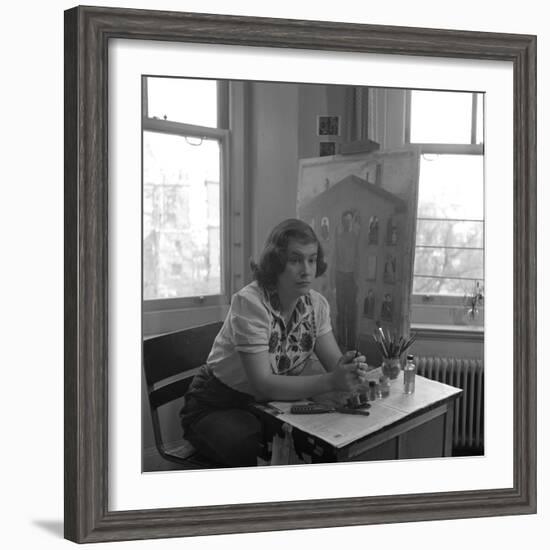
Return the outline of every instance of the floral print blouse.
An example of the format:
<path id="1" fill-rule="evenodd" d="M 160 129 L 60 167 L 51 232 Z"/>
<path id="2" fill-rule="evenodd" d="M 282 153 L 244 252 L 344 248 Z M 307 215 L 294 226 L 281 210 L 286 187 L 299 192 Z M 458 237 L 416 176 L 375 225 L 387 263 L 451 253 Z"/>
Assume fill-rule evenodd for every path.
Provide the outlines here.
<path id="1" fill-rule="evenodd" d="M 317 338 L 331 331 L 329 304 L 322 295 L 312 289 L 299 299 L 287 325 L 280 311 L 279 299 L 276 292 L 268 292 L 253 282 L 234 295 L 226 319 L 215 341 L 207 362 L 215 376 L 228 386 L 245 393 L 253 394 L 240 360 L 239 352 L 252 353 L 268 351 L 271 368 L 274 374 L 295 376 L 301 374 L 312 354 Z"/>

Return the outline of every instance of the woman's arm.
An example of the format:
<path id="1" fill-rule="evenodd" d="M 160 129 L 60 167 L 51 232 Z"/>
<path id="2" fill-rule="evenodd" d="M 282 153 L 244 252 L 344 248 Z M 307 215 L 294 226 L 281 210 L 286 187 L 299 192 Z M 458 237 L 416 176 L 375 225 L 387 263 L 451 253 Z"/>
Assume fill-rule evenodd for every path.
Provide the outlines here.
<path id="1" fill-rule="evenodd" d="M 336 367 L 339 361 L 343 356 L 332 331 L 329 331 L 316 339 L 314 351 L 319 360 L 327 372 L 332 372 Z"/>
<path id="2" fill-rule="evenodd" d="M 334 391 L 351 391 L 359 382 L 356 372 L 356 365 L 352 363 L 339 365 L 331 373 L 307 376 L 289 376 L 273 374 L 269 364 L 269 355 L 267 351 L 258 353 L 248 353 L 240 352 L 240 357 L 248 379 L 257 397 L 264 400 L 293 400 L 304 399 L 319 394 Z"/>
<path id="3" fill-rule="evenodd" d="M 356 351 L 349 351 L 344 355 L 342 354 L 332 331 L 330 331 L 317 338 L 314 350 L 316 355 L 325 369 L 330 372 L 334 371 L 339 364 L 353 364 L 365 371 L 368 368 L 366 364 L 366 358 L 362 355 L 356 355 Z"/>

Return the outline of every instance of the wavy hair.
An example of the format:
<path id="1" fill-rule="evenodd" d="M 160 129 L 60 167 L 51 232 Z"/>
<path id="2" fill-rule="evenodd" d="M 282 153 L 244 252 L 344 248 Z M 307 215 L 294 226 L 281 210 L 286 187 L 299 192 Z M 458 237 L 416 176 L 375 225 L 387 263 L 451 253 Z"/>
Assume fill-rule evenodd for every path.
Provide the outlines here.
<path id="1" fill-rule="evenodd" d="M 273 228 L 266 241 L 258 262 L 251 261 L 251 267 L 254 278 L 261 287 L 272 290 L 276 287 L 279 275 L 285 270 L 288 257 L 288 245 L 290 240 L 295 240 L 302 244 L 317 244 L 318 248 L 316 264 L 316 272 L 315 277 L 319 277 L 326 271 L 327 267 L 322 246 L 314 231 L 308 224 L 301 220 L 291 218 L 283 221 Z"/>

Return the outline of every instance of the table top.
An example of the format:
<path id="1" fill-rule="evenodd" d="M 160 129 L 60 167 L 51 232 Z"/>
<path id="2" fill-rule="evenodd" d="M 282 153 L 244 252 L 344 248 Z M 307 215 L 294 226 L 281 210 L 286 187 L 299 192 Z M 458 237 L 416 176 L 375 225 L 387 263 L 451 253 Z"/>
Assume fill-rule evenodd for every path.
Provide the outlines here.
<path id="1" fill-rule="evenodd" d="M 369 416 L 347 414 L 334 412 L 318 414 L 291 414 L 290 409 L 294 402 L 272 401 L 269 405 L 274 408 L 270 412 L 277 416 L 279 420 L 321 439 L 337 448 L 341 448 L 404 419 L 413 414 L 432 407 L 438 403 L 459 395 L 463 390 L 416 375 L 415 393 L 408 395 L 403 392 L 403 371 L 399 375 L 395 380 L 390 380 L 390 393 L 388 397 L 370 401 Z M 369 380 L 377 380 L 381 374 L 380 369 L 376 369 L 368 373 Z M 330 393 L 322 396 L 318 396 L 315 401 L 330 402 Z"/>

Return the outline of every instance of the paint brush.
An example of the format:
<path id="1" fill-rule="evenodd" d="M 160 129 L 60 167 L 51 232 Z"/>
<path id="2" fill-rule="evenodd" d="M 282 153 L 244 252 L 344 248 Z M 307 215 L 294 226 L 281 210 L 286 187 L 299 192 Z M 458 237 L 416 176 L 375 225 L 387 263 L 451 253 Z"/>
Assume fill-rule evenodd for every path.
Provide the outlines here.
<path id="1" fill-rule="evenodd" d="M 416 335 L 414 334 L 407 339 L 402 336 L 398 338 L 396 330 L 392 330 L 388 328 L 384 329 L 378 321 L 376 320 L 377 330 L 372 333 L 372 337 L 381 353 L 384 357 L 389 358 L 399 357 L 406 352 L 416 339 Z"/>

